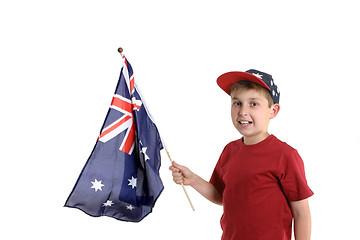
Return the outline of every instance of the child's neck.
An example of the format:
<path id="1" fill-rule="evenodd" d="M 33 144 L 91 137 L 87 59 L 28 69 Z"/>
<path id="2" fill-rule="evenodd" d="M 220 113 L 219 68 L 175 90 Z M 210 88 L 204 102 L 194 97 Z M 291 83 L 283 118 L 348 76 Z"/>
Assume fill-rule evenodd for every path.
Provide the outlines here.
<path id="1" fill-rule="evenodd" d="M 267 132 L 260 135 L 254 136 L 243 136 L 243 140 L 242 140 L 245 145 L 253 145 L 258 143 L 264 140 L 269 136 L 271 135 Z"/>

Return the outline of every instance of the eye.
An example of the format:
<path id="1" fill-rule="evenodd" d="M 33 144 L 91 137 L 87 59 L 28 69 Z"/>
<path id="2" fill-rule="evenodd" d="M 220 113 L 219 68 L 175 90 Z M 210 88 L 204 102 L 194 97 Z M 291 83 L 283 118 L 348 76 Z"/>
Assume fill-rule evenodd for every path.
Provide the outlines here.
<path id="1" fill-rule="evenodd" d="M 240 106 L 242 104 L 239 102 L 233 102 L 233 105 L 236 106 Z"/>
<path id="2" fill-rule="evenodd" d="M 259 106 L 258 105 L 258 103 L 254 102 L 253 102 L 249 105 L 253 107 Z"/>

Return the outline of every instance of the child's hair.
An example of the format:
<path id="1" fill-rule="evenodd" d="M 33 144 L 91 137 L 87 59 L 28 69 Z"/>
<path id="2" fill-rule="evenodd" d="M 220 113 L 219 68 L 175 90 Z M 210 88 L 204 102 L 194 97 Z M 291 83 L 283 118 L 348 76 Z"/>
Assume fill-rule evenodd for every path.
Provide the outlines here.
<path id="1" fill-rule="evenodd" d="M 274 103 L 274 102 L 271 96 L 270 91 L 262 86 L 251 81 L 244 80 L 242 81 L 235 82 L 231 87 L 230 90 L 230 96 L 233 91 L 243 89 L 254 89 L 263 93 L 268 102 L 269 109 Z"/>

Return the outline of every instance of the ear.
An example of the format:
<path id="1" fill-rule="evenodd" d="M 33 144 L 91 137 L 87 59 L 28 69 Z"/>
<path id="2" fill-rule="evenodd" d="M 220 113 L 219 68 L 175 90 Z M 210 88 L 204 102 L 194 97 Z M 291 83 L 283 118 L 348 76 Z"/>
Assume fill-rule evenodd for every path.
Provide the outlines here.
<path id="1" fill-rule="evenodd" d="M 278 104 L 273 104 L 271 108 L 270 119 L 274 119 L 276 117 L 280 110 L 280 105 Z"/>

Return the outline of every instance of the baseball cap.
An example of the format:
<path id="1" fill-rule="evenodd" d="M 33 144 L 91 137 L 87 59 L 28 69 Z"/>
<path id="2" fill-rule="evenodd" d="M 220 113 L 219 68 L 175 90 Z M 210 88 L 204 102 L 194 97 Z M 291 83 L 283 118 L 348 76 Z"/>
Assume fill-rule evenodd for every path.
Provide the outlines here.
<path id="1" fill-rule="evenodd" d="M 221 89 L 225 91 L 228 94 L 230 94 L 230 89 L 233 83 L 240 81 L 247 80 L 255 83 L 260 85 L 269 90 L 271 96 L 274 102 L 275 103 L 279 103 L 280 96 L 280 92 L 271 75 L 254 69 L 250 69 L 245 72 L 234 71 L 225 73 L 218 77 L 217 79 L 217 83 Z"/>

